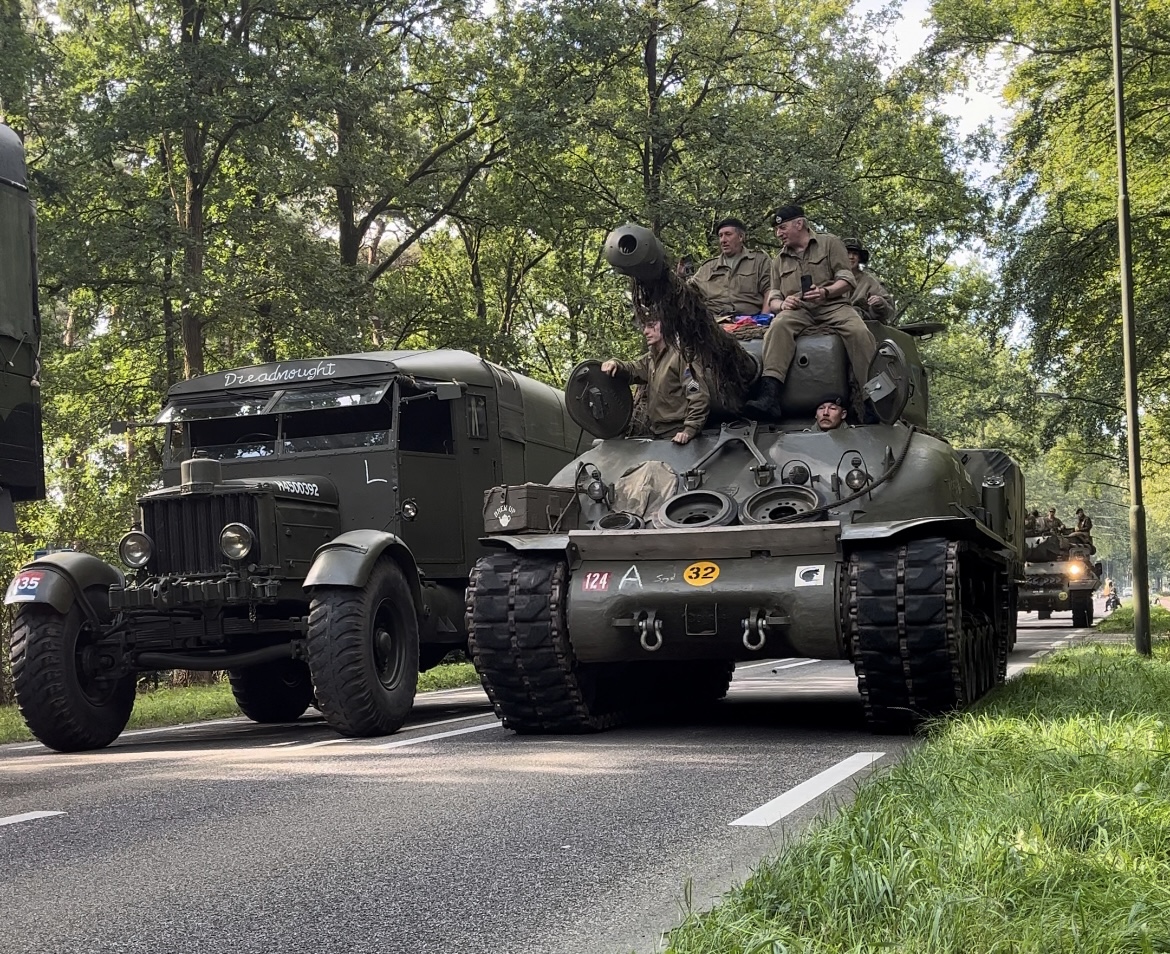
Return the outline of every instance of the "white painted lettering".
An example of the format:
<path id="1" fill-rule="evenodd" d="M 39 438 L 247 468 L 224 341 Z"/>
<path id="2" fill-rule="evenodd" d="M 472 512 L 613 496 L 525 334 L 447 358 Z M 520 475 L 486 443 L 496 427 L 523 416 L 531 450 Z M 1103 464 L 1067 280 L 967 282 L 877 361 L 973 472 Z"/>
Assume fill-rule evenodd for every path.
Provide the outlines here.
<path id="1" fill-rule="evenodd" d="M 631 565 L 624 575 L 619 583 L 619 590 L 624 588 L 627 583 L 635 584 L 641 589 L 643 586 L 638 569 L 636 565 Z"/>

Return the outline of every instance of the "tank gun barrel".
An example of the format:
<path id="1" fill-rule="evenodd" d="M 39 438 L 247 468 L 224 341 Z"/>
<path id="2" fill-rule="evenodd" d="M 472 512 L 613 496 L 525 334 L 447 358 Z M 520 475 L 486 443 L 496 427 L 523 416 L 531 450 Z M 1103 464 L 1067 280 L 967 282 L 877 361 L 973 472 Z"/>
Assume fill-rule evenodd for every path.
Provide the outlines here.
<path id="1" fill-rule="evenodd" d="M 633 224 L 627 224 L 611 231 L 607 236 L 604 244 L 603 253 L 606 260 L 616 271 L 647 284 L 651 283 L 667 272 L 666 251 L 652 230 Z"/>

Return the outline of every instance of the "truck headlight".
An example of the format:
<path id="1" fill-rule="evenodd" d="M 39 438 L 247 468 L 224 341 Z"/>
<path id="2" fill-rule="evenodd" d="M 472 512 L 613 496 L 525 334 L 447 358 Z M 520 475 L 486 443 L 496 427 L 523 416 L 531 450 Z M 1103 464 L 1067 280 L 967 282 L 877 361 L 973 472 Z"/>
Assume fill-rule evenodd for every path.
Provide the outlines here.
<path id="1" fill-rule="evenodd" d="M 150 538 L 144 533 L 140 531 L 130 531 L 121 538 L 118 547 L 119 557 L 126 566 L 135 569 L 139 569 L 148 563 L 153 554 L 153 544 Z"/>
<path id="2" fill-rule="evenodd" d="M 243 523 L 230 523 L 223 528 L 220 537 L 220 547 L 225 556 L 231 560 L 242 560 L 250 553 L 255 543 L 255 537 L 253 531 Z"/>

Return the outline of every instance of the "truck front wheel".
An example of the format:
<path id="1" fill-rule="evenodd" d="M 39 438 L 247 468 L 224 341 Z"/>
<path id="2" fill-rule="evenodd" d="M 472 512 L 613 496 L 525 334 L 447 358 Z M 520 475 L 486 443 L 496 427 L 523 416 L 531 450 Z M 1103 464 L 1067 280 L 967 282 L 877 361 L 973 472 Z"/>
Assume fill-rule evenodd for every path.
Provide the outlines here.
<path id="1" fill-rule="evenodd" d="M 112 678 L 95 646 L 102 635 L 99 628 L 86 617 L 77 601 L 64 615 L 47 604 L 24 604 L 17 609 L 11 635 L 10 655 L 13 684 L 19 708 L 32 734 L 45 745 L 64 753 L 105 747 L 118 737 L 128 722 L 135 700 L 136 677 L 131 673 Z M 97 589 L 86 592 L 100 616 L 105 616 L 106 595 Z"/>
<path id="2" fill-rule="evenodd" d="M 312 703 L 313 687 L 308 667 L 300 660 L 286 659 L 242 669 L 229 671 L 229 680 L 235 701 L 245 716 L 255 722 L 263 724 L 296 721 Z"/>
<path id="3" fill-rule="evenodd" d="M 400 566 L 386 557 L 377 563 L 362 588 L 323 586 L 314 588 L 310 609 L 307 639 L 309 665 L 318 706 L 331 726 L 344 735 L 357 737 L 389 734 L 398 730 L 410 713 L 417 685 L 419 665 L 418 621 L 409 586 Z"/>

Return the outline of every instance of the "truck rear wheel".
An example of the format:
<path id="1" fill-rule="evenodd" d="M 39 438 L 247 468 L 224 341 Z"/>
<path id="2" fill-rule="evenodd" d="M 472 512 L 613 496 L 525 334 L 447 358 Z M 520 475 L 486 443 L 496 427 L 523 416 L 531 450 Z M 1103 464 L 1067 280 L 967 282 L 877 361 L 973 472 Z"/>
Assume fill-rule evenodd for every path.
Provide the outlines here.
<path id="1" fill-rule="evenodd" d="M 418 621 L 410 589 L 402 569 L 391 559 L 383 559 L 376 564 L 364 587 L 315 587 L 310 606 L 307 640 L 308 662 L 318 706 L 331 726 L 344 735 L 357 737 L 389 734 L 398 731 L 411 711 L 416 690 L 419 667 Z"/>
<path id="2" fill-rule="evenodd" d="M 313 688 L 309 669 L 303 661 L 289 658 L 243 669 L 229 671 L 229 680 L 234 698 L 242 713 L 253 721 L 263 724 L 297 721 L 313 701 Z"/>
<path id="3" fill-rule="evenodd" d="M 128 722 L 134 704 L 136 679 L 133 673 L 110 679 L 100 669 L 93 646 L 101 634 L 76 601 L 65 615 L 45 604 L 24 604 L 17 609 L 11 636 L 10 660 L 14 689 L 19 709 L 33 735 L 46 746 L 64 753 L 105 747 L 118 737 Z M 107 613 L 106 595 L 98 589 L 86 592 L 100 617 Z"/>

